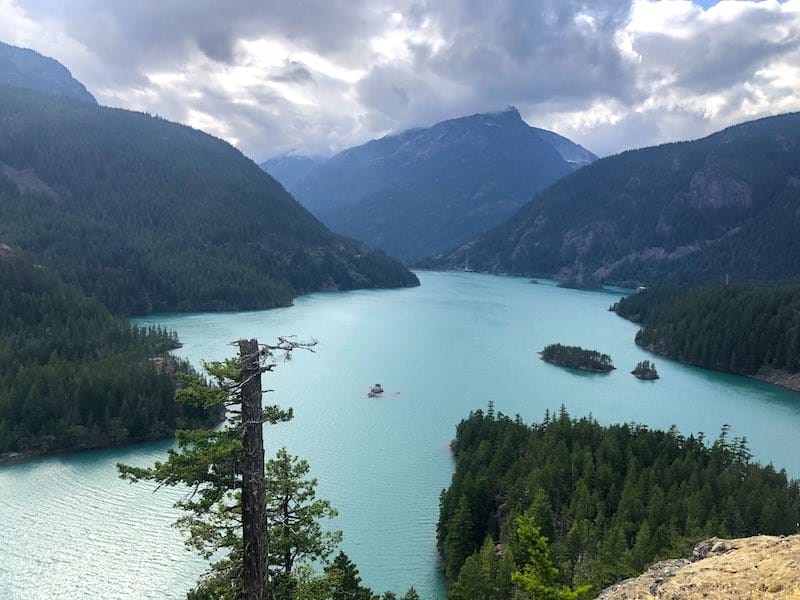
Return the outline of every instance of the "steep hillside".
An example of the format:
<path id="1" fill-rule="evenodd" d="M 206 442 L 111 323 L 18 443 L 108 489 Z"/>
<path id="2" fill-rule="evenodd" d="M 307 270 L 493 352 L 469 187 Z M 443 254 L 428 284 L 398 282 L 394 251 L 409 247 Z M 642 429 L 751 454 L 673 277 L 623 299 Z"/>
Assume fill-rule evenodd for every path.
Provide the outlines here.
<path id="1" fill-rule="evenodd" d="M 96 104 L 96 100 L 87 90 L 82 83 L 73 78 L 69 70 L 56 60 L 42 55 L 32 50 L 17 47 L 0 42 L 0 82 L 52 95 L 65 96 L 82 101 Z"/>
<path id="2" fill-rule="evenodd" d="M 666 281 L 699 282 L 718 280 L 763 281 L 796 280 L 800 273 L 800 114 L 790 114 L 741 124 L 700 140 L 631 151 L 598 161 L 551 186 L 505 223 L 439 259 L 438 266 L 462 266 L 467 255 L 474 269 L 525 274 L 555 274 L 567 277 L 593 277 L 613 283 Z"/>
<path id="3" fill-rule="evenodd" d="M 256 308 L 288 304 L 296 294 L 316 290 L 416 285 L 416 277 L 394 260 L 331 233 L 288 195 L 279 184 L 229 144 L 199 131 L 143 114 L 108 108 L 0 85 L 0 237 L 33 253 L 69 283 L 74 284 L 118 314 L 133 314 L 153 311 Z"/>
<path id="4" fill-rule="evenodd" d="M 474 115 L 442 122 L 429 128 L 410 130 L 346 150 L 315 167 L 300 182 L 282 181 L 298 200 L 333 230 L 360 239 L 403 259 L 413 259 L 441 252 L 504 220 L 532 197 L 535 192 L 575 169 L 596 159 L 594 155 L 557 134 L 528 126 L 514 108 L 499 113 Z"/>

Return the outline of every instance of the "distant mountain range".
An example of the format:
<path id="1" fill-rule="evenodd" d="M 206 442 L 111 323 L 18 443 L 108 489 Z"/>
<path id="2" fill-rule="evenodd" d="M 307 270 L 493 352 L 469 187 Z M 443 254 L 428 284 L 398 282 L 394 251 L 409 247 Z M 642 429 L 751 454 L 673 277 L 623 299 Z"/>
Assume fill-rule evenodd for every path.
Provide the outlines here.
<path id="1" fill-rule="evenodd" d="M 567 139 L 552 132 L 528 126 L 514 107 L 502 112 L 476 115 L 445 121 L 428 128 L 410 130 L 348 149 L 326 160 L 316 161 L 300 157 L 281 157 L 260 165 L 277 179 L 311 212 L 335 231 L 356 238 L 404 259 L 415 259 L 445 251 L 509 217 L 544 187 L 596 159 L 595 155 Z"/>
<path id="2" fill-rule="evenodd" d="M 259 166 L 284 186 L 288 191 L 297 186 L 315 167 L 325 160 L 306 156 L 284 155 L 263 162 Z"/>
<path id="3" fill-rule="evenodd" d="M 624 153 L 600 160 L 561 180 L 538 195 L 508 221 L 432 261 L 429 266 L 458 268 L 469 256 L 470 266 L 476 270 L 534 275 L 555 275 L 572 278 L 593 278 L 608 282 L 625 284 L 660 281 L 701 282 L 731 280 L 756 282 L 797 280 L 800 276 L 800 114 L 796 113 L 744 123 L 696 141 L 668 144 Z"/>
<path id="4" fill-rule="evenodd" d="M 13 46 L 0 42 L 0 82 L 15 86 L 33 90 L 51 95 L 65 96 L 82 101 L 96 104 L 96 100 L 83 84 L 73 78 L 70 72 L 66 67 L 56 60 L 42 55 L 32 50 Z"/>

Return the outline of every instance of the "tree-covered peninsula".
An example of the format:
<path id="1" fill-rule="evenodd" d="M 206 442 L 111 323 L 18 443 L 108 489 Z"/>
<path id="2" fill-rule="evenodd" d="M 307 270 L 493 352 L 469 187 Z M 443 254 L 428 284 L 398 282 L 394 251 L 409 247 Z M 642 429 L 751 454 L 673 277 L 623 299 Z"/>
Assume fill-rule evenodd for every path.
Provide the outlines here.
<path id="1" fill-rule="evenodd" d="M 752 376 L 799 390 L 793 375 L 800 372 L 800 286 L 755 287 L 751 286 L 721 286 L 694 288 L 679 286 L 664 286 L 649 289 L 645 292 L 626 297 L 612 307 L 617 314 L 642 326 L 636 337 L 636 343 L 655 352 L 680 361 L 707 368 Z"/>
<path id="2" fill-rule="evenodd" d="M 546 346 L 540 353 L 541 359 L 547 362 L 561 366 L 587 371 L 607 373 L 615 368 L 609 355 L 575 346 L 568 346 L 557 343 Z"/>
<path id="3" fill-rule="evenodd" d="M 730 438 L 727 426 L 712 443 L 701 434 L 685 437 L 675 430 L 661 431 L 634 424 L 603 426 L 590 418 L 573 419 L 564 410 L 530 426 L 499 413 L 490 405 L 488 412 L 476 411 L 458 425 L 452 447 L 457 464 L 450 486 L 441 495 L 437 538 L 444 571 L 451 584 L 448 600 L 495 600 L 515 598 L 515 585 L 536 553 L 541 581 L 550 592 L 589 585 L 594 596 L 609 584 L 634 575 L 657 559 L 686 554 L 697 541 L 713 536 L 722 537 L 794 533 L 800 516 L 800 483 L 788 480 L 785 471 L 753 462 L 744 439 Z M 521 528 L 518 516 L 536 529 Z M 530 597 L 570 597 L 562 594 Z"/>
<path id="4" fill-rule="evenodd" d="M 85 296 L 79 289 L 64 283 L 47 269 L 5 245 L 0 245 L 0 458 L 9 453 L 35 454 L 60 450 L 91 448 L 166 437 L 178 427 L 215 423 L 220 414 L 175 403 L 175 370 L 188 368 L 168 356 L 166 352 L 176 346 L 175 336 L 159 329 L 140 329 L 112 316 L 106 308 Z"/>

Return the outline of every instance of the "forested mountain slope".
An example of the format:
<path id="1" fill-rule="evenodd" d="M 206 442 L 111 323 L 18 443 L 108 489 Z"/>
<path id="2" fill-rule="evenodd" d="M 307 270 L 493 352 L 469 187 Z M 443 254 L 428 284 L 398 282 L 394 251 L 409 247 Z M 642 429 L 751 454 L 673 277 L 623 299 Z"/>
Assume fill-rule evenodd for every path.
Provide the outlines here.
<path id="1" fill-rule="evenodd" d="M 724 280 L 726 275 L 737 281 L 769 281 L 796 280 L 800 273 L 800 114 L 796 113 L 744 123 L 699 140 L 630 151 L 598 161 L 565 178 L 539 194 L 515 216 L 493 230 L 470 241 L 436 261 L 437 266 L 463 266 L 467 252 L 473 269 L 497 272 L 593 277 L 607 282 L 626 283 L 663 281 L 702 282 Z"/>
<path id="2" fill-rule="evenodd" d="M 87 298 L 77 289 L 62 282 L 46 269 L 4 244 L 0 244 L 0 460 L 5 452 L 37 453 L 63 449 L 76 449 L 119 444 L 169 436 L 175 427 L 214 423 L 220 418 L 174 403 L 176 362 L 165 353 L 176 346 L 175 338 L 160 330 L 139 330 L 112 316 L 102 305 Z"/>
<path id="3" fill-rule="evenodd" d="M 69 283 L 74 284 L 118 314 L 134 314 L 154 311 L 257 308 L 288 304 L 296 294 L 317 290 L 416 285 L 416 277 L 394 260 L 330 232 L 295 201 L 280 185 L 232 146 L 205 133 L 143 114 L 97 106 L 0 84 L 0 238 L 31 252 Z"/>
<path id="4" fill-rule="evenodd" d="M 502 112 L 476 115 L 445 121 L 428 128 L 409 130 L 348 149 L 317 165 L 299 180 L 291 172 L 286 180 L 280 180 L 281 163 L 272 167 L 276 176 L 303 205 L 335 231 L 349 235 L 404 259 L 413 259 L 441 252 L 504 220 L 530 199 L 538 190 L 596 158 L 592 153 L 557 134 L 528 126 L 514 107 Z"/>
<path id="5" fill-rule="evenodd" d="M 65 96 L 82 101 L 96 104 L 96 100 L 83 84 L 73 78 L 69 70 L 63 65 L 54 59 L 42 55 L 30 49 L 21 48 L 0 42 L 0 82 L 53 95 Z"/>

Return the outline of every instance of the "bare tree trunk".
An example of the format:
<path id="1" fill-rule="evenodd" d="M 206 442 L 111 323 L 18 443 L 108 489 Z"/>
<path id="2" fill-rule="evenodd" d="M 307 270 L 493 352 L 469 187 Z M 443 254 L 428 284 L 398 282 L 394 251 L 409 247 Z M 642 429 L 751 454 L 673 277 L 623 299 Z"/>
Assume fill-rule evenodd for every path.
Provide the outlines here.
<path id="1" fill-rule="evenodd" d="M 269 599 L 267 568 L 265 489 L 265 465 L 263 439 L 261 369 L 259 358 L 259 347 L 256 339 L 238 341 L 241 363 L 242 386 L 241 391 L 241 411 L 243 431 L 242 488 L 243 564 L 243 588 L 245 600 L 265 600 Z"/>

